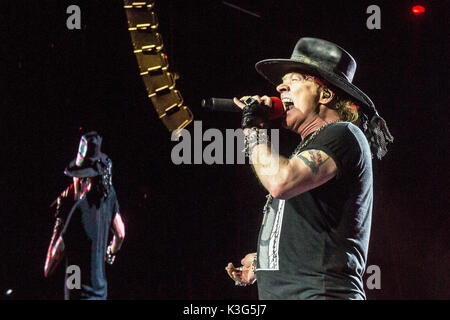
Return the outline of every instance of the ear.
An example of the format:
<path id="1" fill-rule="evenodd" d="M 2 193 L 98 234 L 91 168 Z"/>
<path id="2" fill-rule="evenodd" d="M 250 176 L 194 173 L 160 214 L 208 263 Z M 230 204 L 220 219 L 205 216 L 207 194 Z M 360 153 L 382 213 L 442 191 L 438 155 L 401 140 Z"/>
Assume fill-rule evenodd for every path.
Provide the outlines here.
<path id="1" fill-rule="evenodd" d="M 335 93 L 330 89 L 325 87 L 321 89 L 319 101 L 320 104 L 324 104 L 325 105 L 332 101 L 335 95 Z"/>

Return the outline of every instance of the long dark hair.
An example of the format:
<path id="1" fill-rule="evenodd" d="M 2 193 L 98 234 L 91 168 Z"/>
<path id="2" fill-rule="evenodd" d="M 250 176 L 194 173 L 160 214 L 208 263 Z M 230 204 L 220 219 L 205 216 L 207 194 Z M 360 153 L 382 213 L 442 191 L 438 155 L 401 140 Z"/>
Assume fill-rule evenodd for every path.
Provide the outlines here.
<path id="1" fill-rule="evenodd" d="M 97 166 L 98 170 L 101 174 L 97 176 L 93 177 L 92 182 L 93 183 L 91 192 L 92 190 L 98 195 L 103 196 L 101 197 L 107 198 L 111 192 L 112 186 L 112 162 L 110 158 L 106 158 L 105 160 L 97 162 Z"/>
<path id="2" fill-rule="evenodd" d="M 341 90 L 333 86 L 329 87 L 335 92 L 335 96 L 330 103 L 330 107 L 336 109 L 343 121 L 349 121 L 359 126 L 365 135 L 371 149 L 372 157 L 376 157 L 381 160 L 387 152 L 387 145 L 393 142 L 394 139 L 388 128 L 385 120 L 376 113 L 370 115 L 366 112 L 364 112 L 352 98 Z M 356 119 L 351 119 L 354 115 L 356 109 L 358 109 Z"/>

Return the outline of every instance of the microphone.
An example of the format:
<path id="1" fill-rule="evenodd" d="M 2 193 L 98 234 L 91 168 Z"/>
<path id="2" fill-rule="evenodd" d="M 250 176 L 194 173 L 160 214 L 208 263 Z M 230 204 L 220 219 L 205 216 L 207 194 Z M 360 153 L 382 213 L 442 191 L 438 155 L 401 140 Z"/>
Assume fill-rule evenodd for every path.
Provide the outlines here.
<path id="1" fill-rule="evenodd" d="M 209 98 L 207 99 L 202 99 L 201 104 L 202 108 L 212 112 L 217 112 L 215 111 L 224 112 L 240 112 L 241 110 L 233 101 L 233 99 L 217 98 Z M 271 112 L 270 115 L 270 119 L 273 120 L 282 117 L 285 111 L 284 106 L 281 100 L 277 97 L 269 97 L 272 101 L 272 107 L 270 108 Z"/>

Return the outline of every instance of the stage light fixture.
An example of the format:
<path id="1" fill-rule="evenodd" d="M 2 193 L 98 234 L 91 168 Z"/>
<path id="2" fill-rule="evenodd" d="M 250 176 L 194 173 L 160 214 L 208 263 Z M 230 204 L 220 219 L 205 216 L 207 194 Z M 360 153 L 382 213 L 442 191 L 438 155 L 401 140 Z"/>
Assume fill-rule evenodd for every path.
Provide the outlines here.
<path id="1" fill-rule="evenodd" d="M 423 14 L 426 10 L 425 7 L 424 7 L 420 5 L 416 5 L 412 7 L 412 12 L 417 15 L 419 14 Z"/>
<path id="2" fill-rule="evenodd" d="M 154 8 L 155 0 L 150 0 L 144 1 L 124 0 L 124 7 L 127 17 L 129 30 L 133 47 L 133 52 L 136 56 L 140 72 L 150 100 L 160 119 L 170 132 L 177 131 L 178 133 L 191 122 L 193 121 L 193 115 L 189 108 L 183 105 L 183 99 L 179 91 L 175 89 L 175 83 L 178 78 L 177 74 L 168 71 L 169 65 L 167 55 L 163 52 L 164 48 L 162 35 L 157 32 L 159 24 Z"/>

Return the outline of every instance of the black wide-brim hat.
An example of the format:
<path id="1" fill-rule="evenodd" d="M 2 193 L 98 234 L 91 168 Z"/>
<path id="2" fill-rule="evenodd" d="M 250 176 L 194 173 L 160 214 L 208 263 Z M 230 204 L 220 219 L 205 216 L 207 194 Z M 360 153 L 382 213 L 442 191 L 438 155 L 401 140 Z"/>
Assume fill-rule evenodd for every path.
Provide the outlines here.
<path id="1" fill-rule="evenodd" d="M 104 167 L 107 165 L 108 157 L 107 155 L 101 152 L 102 137 L 97 132 L 93 131 L 81 136 L 77 157 L 69 163 L 68 167 L 65 169 L 64 174 L 70 177 L 76 177 L 80 178 L 93 177 L 103 174 Z"/>
<path id="2" fill-rule="evenodd" d="M 262 76 L 275 85 L 281 84 L 283 75 L 293 72 L 305 73 L 322 79 L 341 90 L 361 104 L 362 109 L 371 115 L 378 114 L 372 101 L 368 96 L 352 83 L 353 78 L 356 71 L 356 61 L 348 52 L 334 43 L 321 39 L 305 37 L 300 39 L 297 43 L 294 49 L 290 59 L 268 59 L 257 62 L 255 68 Z"/>

